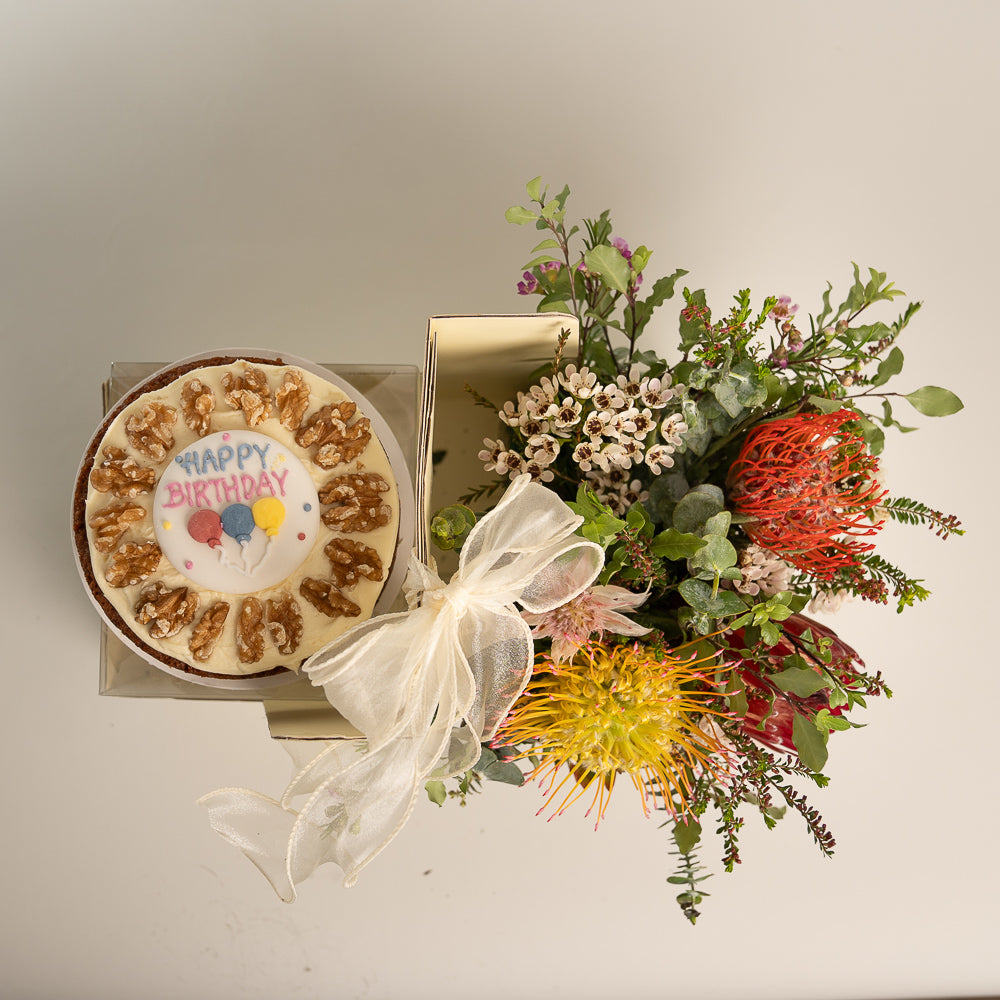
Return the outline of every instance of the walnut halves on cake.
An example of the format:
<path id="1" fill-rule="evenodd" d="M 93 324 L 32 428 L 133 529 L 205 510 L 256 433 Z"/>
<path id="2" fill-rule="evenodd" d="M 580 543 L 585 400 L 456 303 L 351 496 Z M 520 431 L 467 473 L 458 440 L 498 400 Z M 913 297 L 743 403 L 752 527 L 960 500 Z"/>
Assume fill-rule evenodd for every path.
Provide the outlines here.
<path id="1" fill-rule="evenodd" d="M 238 377 L 229 372 L 224 373 L 222 380 L 226 402 L 234 409 L 242 409 L 247 427 L 259 426 L 270 416 L 272 407 L 271 396 L 266 374 L 259 368 L 247 368 L 243 377 Z"/>
<path id="2" fill-rule="evenodd" d="M 155 486 L 157 475 L 154 469 L 141 466 L 122 449 L 114 446 L 108 446 L 103 449 L 104 460 L 91 471 L 90 481 L 95 490 L 102 493 L 113 493 L 116 497 L 124 499 L 151 492 Z"/>
<path id="3" fill-rule="evenodd" d="M 300 587 L 300 594 L 314 607 L 323 614 L 331 618 L 342 617 L 357 617 L 360 613 L 360 607 L 342 594 L 337 588 L 333 580 L 320 580 L 313 578 L 303 578 Z"/>
<path id="4" fill-rule="evenodd" d="M 148 458 L 157 463 L 162 463 L 174 443 L 172 428 L 177 418 L 177 410 L 161 402 L 153 401 L 143 406 L 138 414 L 131 415 L 125 423 L 125 432 L 131 445 Z"/>
<path id="5" fill-rule="evenodd" d="M 182 416 L 187 427 L 201 437 L 208 435 L 211 431 L 211 417 L 216 405 L 215 395 L 211 388 L 197 378 L 193 378 L 184 383 L 180 395 Z"/>
<path id="6" fill-rule="evenodd" d="M 259 598 L 249 597 L 243 601 L 237 621 L 236 638 L 239 658 L 242 663 L 255 663 L 263 657 L 265 636 L 264 606 Z"/>
<path id="7" fill-rule="evenodd" d="M 160 548 L 154 541 L 143 543 L 125 543 L 112 556 L 105 568 L 105 579 L 110 586 L 117 588 L 132 586 L 145 580 L 157 570 L 162 554 Z"/>
<path id="8" fill-rule="evenodd" d="M 136 605 L 135 611 L 137 621 L 147 625 L 150 636 L 155 639 L 169 638 L 177 634 L 192 621 L 199 604 L 199 597 L 197 593 L 191 593 L 187 587 L 169 588 L 161 581 L 156 581 L 142 591 Z"/>
<path id="9" fill-rule="evenodd" d="M 188 643 L 190 652 L 195 660 L 199 662 L 206 662 L 210 659 L 222 634 L 223 628 L 230 609 L 230 604 L 224 601 L 217 601 L 206 610 L 199 622 L 195 625 Z"/>
<path id="10" fill-rule="evenodd" d="M 357 405 L 347 400 L 338 403 L 326 405 L 311 416 L 296 434 L 295 441 L 302 447 L 318 446 L 312 461 L 321 468 L 331 469 L 340 464 L 352 461 L 365 450 L 371 440 L 370 421 L 364 417 L 358 418 L 352 425 L 347 422 L 356 415 Z"/>
<path id="11" fill-rule="evenodd" d="M 111 552 L 119 543 L 130 526 L 139 522 L 145 517 L 147 511 L 141 506 L 124 500 L 114 502 L 92 514 L 88 521 L 89 526 L 94 530 L 94 546 L 97 551 L 106 554 Z"/>

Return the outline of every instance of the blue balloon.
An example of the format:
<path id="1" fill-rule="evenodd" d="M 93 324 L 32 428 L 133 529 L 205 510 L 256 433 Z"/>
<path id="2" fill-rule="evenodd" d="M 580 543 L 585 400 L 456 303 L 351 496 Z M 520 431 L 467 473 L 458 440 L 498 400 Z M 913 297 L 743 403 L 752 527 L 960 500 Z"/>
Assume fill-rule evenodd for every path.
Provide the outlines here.
<path id="1" fill-rule="evenodd" d="M 255 526 L 255 522 L 251 508 L 243 504 L 232 504 L 223 510 L 221 514 L 222 527 L 224 532 L 242 545 L 249 542 Z"/>

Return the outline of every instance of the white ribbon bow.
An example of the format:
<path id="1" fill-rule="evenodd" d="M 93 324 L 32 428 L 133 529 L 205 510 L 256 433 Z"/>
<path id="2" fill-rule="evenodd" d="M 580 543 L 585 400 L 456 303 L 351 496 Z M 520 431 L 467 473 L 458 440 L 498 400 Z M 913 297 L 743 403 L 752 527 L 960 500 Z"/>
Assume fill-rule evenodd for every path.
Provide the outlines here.
<path id="1" fill-rule="evenodd" d="M 603 567 L 604 549 L 573 534 L 582 521 L 553 492 L 524 476 L 516 478 L 494 509 L 475 525 L 462 548 L 458 570 L 447 585 L 429 568 L 412 556 L 405 588 L 411 611 L 374 618 L 353 628 L 305 663 L 304 671 L 365 740 L 326 743 L 320 753 L 306 759 L 316 744 L 288 748 L 298 769 L 280 802 L 247 789 L 222 789 L 203 797 L 214 830 L 245 852 L 286 902 L 295 899 L 295 886 L 322 864 L 334 860 L 345 873 L 344 885 L 353 885 L 361 869 L 391 842 L 406 821 L 426 780 L 460 775 L 477 762 L 481 743 L 491 738 L 530 679 L 534 651 L 529 628 L 513 606 L 515 600 L 530 612 L 545 613 L 574 598 L 590 585 Z M 296 811 L 291 802 L 305 795 L 305 803 Z"/>

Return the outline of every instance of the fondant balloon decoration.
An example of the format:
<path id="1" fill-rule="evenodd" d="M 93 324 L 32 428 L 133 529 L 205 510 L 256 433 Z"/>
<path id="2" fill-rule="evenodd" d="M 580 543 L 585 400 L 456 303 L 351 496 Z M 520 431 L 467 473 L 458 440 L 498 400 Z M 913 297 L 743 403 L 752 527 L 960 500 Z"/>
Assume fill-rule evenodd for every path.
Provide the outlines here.
<path id="1" fill-rule="evenodd" d="M 267 497 L 256 500 L 252 508 L 253 519 L 257 526 L 263 529 L 270 538 L 276 536 L 285 517 L 285 507 L 281 501 L 273 497 Z"/>
<path id="2" fill-rule="evenodd" d="M 212 549 L 221 545 L 221 537 L 223 529 L 223 521 L 215 511 L 207 509 L 202 509 L 193 514 L 187 522 L 187 529 L 189 534 L 195 541 L 208 544 Z"/>
<path id="3" fill-rule="evenodd" d="M 242 546 L 248 544 L 255 526 L 254 516 L 250 508 L 243 504 L 231 504 L 222 511 L 221 518 L 222 527 L 225 533 L 236 540 Z"/>

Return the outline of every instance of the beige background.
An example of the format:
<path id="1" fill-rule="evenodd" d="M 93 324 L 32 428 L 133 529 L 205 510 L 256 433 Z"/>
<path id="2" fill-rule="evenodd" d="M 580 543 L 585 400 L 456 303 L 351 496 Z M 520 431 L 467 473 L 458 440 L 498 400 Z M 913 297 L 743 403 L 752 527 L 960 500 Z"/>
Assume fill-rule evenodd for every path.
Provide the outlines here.
<path id="1" fill-rule="evenodd" d="M 0 994 L 16 998 L 227 997 L 895 997 L 981 995 L 1000 991 L 997 967 L 996 586 L 995 479 L 998 7 L 995 3 L 535 3 L 0 0 L 0 319 L 4 348 L 4 783 Z M 597 835 L 579 813 L 548 824 L 534 817 L 539 794 L 496 786 L 466 808 L 425 806 L 351 891 L 328 866 L 285 907 L 246 861 L 215 838 L 194 798 L 219 785 L 250 783 L 277 793 L 288 774 L 283 752 L 268 742 L 259 706 L 98 698 L 96 618 L 76 578 L 67 538 L 68 497 L 77 459 L 99 415 L 98 384 L 113 358 L 166 360 L 234 341 L 324 360 L 419 362 L 428 314 L 521 310 L 514 286 L 534 235 L 502 221 L 536 173 L 572 187 L 576 214 L 612 208 L 619 233 L 656 249 L 650 274 L 686 267 L 721 310 L 736 288 L 785 294 L 814 312 L 827 279 L 844 289 L 852 260 L 882 269 L 926 305 L 907 336 L 902 389 L 943 383 L 966 398 L 965 412 L 889 442 L 889 485 L 963 517 L 970 534 L 945 544 L 919 528 L 886 531 L 883 551 L 927 579 L 935 598 L 906 614 L 852 605 L 836 625 L 897 692 L 866 715 L 870 726 L 834 741 L 829 789 L 813 797 L 840 842 L 836 860 L 823 860 L 794 816 L 769 834 L 750 816 L 739 871 L 711 879 L 705 915 L 694 930 L 679 918 L 668 885 L 668 841 L 623 793 Z M 654 332 L 665 349 L 674 334 L 674 315 L 666 311 Z"/>

